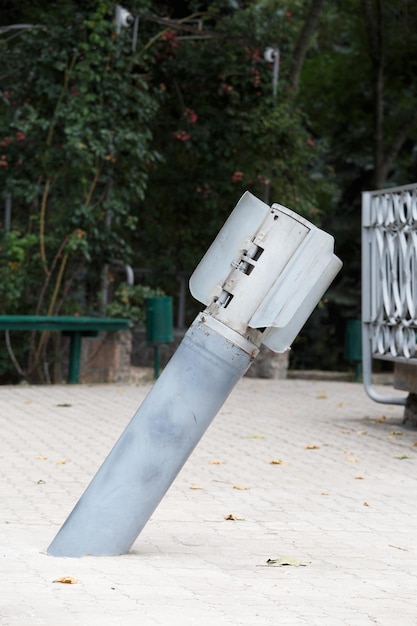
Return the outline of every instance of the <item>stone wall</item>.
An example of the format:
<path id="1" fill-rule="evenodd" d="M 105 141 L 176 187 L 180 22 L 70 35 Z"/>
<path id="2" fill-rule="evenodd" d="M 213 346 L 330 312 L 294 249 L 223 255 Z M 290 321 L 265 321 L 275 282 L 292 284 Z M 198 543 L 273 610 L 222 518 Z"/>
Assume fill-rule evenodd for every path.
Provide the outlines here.
<path id="1" fill-rule="evenodd" d="M 262 345 L 259 354 L 246 374 L 246 376 L 255 378 L 278 379 L 286 379 L 287 377 L 289 360 L 289 351 L 282 353 L 275 353 L 268 348 Z"/>
<path id="2" fill-rule="evenodd" d="M 100 333 L 98 337 L 84 337 L 82 341 L 82 347 L 80 377 L 80 383 L 128 383 L 131 379 L 131 366 L 136 367 L 152 368 L 154 364 L 154 348 L 147 345 L 145 328 L 139 327 L 133 333 L 126 331 Z M 287 379 L 289 352 L 277 354 L 262 345 L 260 352 L 245 376 L 270 379 Z M 160 367 L 164 368 L 182 340 L 186 331 L 175 329 L 174 334 L 174 342 L 160 345 Z M 68 353 L 68 338 L 63 337 L 62 350 L 62 368 L 65 373 L 67 369 Z"/>
<path id="3" fill-rule="evenodd" d="M 128 382 L 130 379 L 130 375 L 132 344 L 132 335 L 130 331 L 119 331 L 117 332 L 107 332 L 99 333 L 99 337 L 84 337 L 82 341 L 82 347 L 80 377 L 80 383 Z"/>
<path id="4" fill-rule="evenodd" d="M 132 345 L 131 364 L 135 367 L 152 367 L 154 360 L 154 348 L 148 345 L 146 339 L 146 330 L 142 326 L 135 329 L 132 338 Z M 174 342 L 160 345 L 160 363 L 162 368 L 166 366 L 171 357 L 174 353 L 181 342 L 186 331 L 174 329 Z"/>
<path id="5" fill-rule="evenodd" d="M 404 410 L 403 421 L 414 428 L 417 428 L 417 365 L 411 363 L 395 362 L 394 367 L 394 387 L 403 391 L 409 392 Z"/>

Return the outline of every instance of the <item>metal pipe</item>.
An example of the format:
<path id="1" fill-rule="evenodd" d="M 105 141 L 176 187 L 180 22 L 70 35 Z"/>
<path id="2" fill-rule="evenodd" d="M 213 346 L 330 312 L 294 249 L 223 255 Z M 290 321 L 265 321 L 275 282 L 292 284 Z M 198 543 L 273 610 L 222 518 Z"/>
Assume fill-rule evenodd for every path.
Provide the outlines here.
<path id="1" fill-rule="evenodd" d="M 375 402 L 387 404 L 402 405 L 406 404 L 406 396 L 401 397 L 395 396 L 387 396 L 380 394 L 373 388 L 372 379 L 372 368 L 373 358 L 371 344 L 371 330 L 373 315 L 373 311 L 377 311 L 377 306 L 375 301 L 376 295 L 376 291 L 379 285 L 379 268 L 377 268 L 375 261 L 372 257 L 372 237 L 370 232 L 370 228 L 372 223 L 371 216 L 371 198 L 372 194 L 369 192 L 362 193 L 362 240 L 361 244 L 362 250 L 362 294 L 361 298 L 362 310 L 362 370 L 363 384 L 366 394 Z"/>
<path id="2" fill-rule="evenodd" d="M 86 555 L 120 555 L 128 551 L 202 436 L 236 384 L 247 370 L 258 351 L 257 347 L 221 323 L 201 313 L 187 332 L 181 344 L 66 521 L 46 552 L 53 556 L 80 557 Z"/>
<path id="3" fill-rule="evenodd" d="M 367 324 L 363 323 L 362 326 L 362 371 L 363 383 L 365 391 L 370 398 L 376 402 L 380 403 L 398 405 L 406 405 L 407 396 L 387 396 L 380 394 L 373 388 L 372 379 L 372 364 L 371 341 Z"/>
<path id="4" fill-rule="evenodd" d="M 333 253 L 333 238 L 282 205 L 268 206 L 247 192 L 243 196 L 195 271 L 189 284 L 193 295 L 208 307 L 194 321 L 177 350 L 48 549 L 52 556 L 117 555 L 128 551 L 196 445 L 231 392 L 258 353 L 261 343 L 278 352 L 286 350 L 341 267 L 341 262 Z"/>

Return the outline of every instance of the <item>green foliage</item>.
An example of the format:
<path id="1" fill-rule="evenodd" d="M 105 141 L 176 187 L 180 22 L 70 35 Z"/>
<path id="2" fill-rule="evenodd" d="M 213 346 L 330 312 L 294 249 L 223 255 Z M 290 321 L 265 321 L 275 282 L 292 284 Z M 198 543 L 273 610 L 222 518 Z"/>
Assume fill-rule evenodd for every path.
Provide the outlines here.
<path id="1" fill-rule="evenodd" d="M 32 289 L 20 302 L 21 306 L 41 312 L 57 312 L 59 298 L 51 299 L 57 288 L 64 297 L 61 306 L 71 299 L 71 287 L 63 294 L 65 280 L 75 284 L 77 273 L 89 271 L 97 282 L 101 266 L 113 258 L 129 259 L 131 252 L 126 234 L 137 226 L 137 216 L 132 211 L 134 204 L 144 198 L 148 165 L 159 158 L 152 146 L 148 124 L 158 108 L 158 98 L 149 88 L 142 65 L 138 65 L 139 54 L 132 54 L 124 32 L 116 36 L 113 18 L 114 4 L 106 0 L 81 5 L 66 1 L 63 6 L 50 5 L 37 13 L 37 21 L 45 27 L 23 31 L 17 38 L 2 40 L 2 54 L 8 58 L 8 73 L 3 83 L 0 117 L 0 140 L 1 148 L 0 187 L 4 194 L 11 193 L 13 199 L 12 228 L 30 234 L 38 239 L 38 251 L 44 272 L 37 275 L 38 291 L 30 278 Z M 86 296 L 85 306 L 89 308 L 96 306 L 93 295 Z M 63 17 L 71 14 L 71 28 Z M 43 300 L 35 299 L 41 291 Z M 46 279 L 49 287 L 43 290 Z M 13 244 L 13 236 L 6 247 Z"/>
<path id="2" fill-rule="evenodd" d="M 149 86 L 146 74 L 149 58 L 139 50 L 133 55 L 130 39 L 123 30 L 117 35 L 113 18 L 115 5 L 108 0 L 78 2 L 65 0 L 65 2 L 24 7 L 24 18 L 30 16 L 37 27 L 0 35 L 0 51 L 3 59 L 7 59 L 0 85 L 0 189 L 4 199 L 9 193 L 12 198 L 11 231 L 2 233 L 0 264 L 0 274 L 3 278 L 0 294 L 2 313 L 60 314 L 69 313 L 87 314 L 98 310 L 102 269 L 113 259 L 128 261 L 132 255 L 128 235 L 138 224 L 134 205 L 144 198 L 149 165 L 160 158 L 153 148 L 149 123 L 159 107 L 159 97 Z M 42 353 L 46 358 L 48 342 L 41 336 L 38 342 L 32 342 L 27 361 L 28 371 L 38 372 Z M 17 22 L 28 22 L 17 15 Z M 146 10 L 149 6 L 143 1 L 142 8 Z"/>
<path id="3" fill-rule="evenodd" d="M 417 147 L 415 57 L 417 41 L 417 6 L 413 0 L 346 0 L 342 3 L 324 2 L 318 28 L 311 39 L 297 94 L 291 86 L 291 73 L 298 42 L 310 9 L 311 0 L 274 0 L 165 3 L 136 0 L 128 8 L 141 15 L 136 52 L 132 51 L 132 30 L 123 29 L 117 34 L 113 17 L 116 3 L 106 0 L 64 0 L 58 3 L 1 1 L 0 25 L 32 23 L 34 28 L 0 32 L 0 194 L 12 197 L 11 230 L 0 232 L 0 305 L 2 313 L 96 313 L 100 307 L 103 270 L 113 259 L 151 270 L 151 282 L 173 295 L 177 287 L 176 275 L 191 272 L 245 189 L 268 201 L 286 205 L 335 234 L 337 250 L 345 266 L 332 292 L 313 315 L 298 343 L 304 354 L 296 362 L 308 364 L 311 344 L 331 368 L 339 358 L 345 317 L 358 315 L 360 304 L 360 193 L 382 179 L 388 185 L 408 183 L 415 178 Z M 146 288 L 121 286 L 109 310 L 114 315 L 141 316 Z M 266 46 L 279 47 L 281 60 L 276 95 L 272 85 L 272 65 L 263 59 Z M 36 370 L 46 350 L 43 340 L 29 348 L 28 369 Z M 380 129 L 375 128 L 377 63 L 382 67 Z M 380 9 L 379 33 L 366 17 L 365 7 Z M 171 11 L 173 21 L 163 23 Z"/>
<path id="4" fill-rule="evenodd" d="M 259 197 L 282 203 L 316 221 L 330 208 L 336 192 L 330 168 L 322 166 L 326 143 L 325 139 L 311 137 L 306 116 L 298 106 L 288 88 L 287 78 L 290 64 L 287 57 L 281 69 L 277 99 L 272 94 L 272 65 L 264 60 L 265 41 L 274 46 L 278 36 L 284 39 L 284 50 L 289 49 L 297 26 L 293 25 L 291 13 L 283 8 L 282 3 L 254 3 L 227 15 L 212 11 L 206 19 L 211 36 L 203 40 L 182 38 L 172 28 L 162 32 L 155 45 L 155 65 L 152 75 L 153 85 L 161 90 L 163 103 L 152 124 L 155 148 L 165 156 L 163 162 L 154 164 L 150 170 L 149 182 L 137 245 L 140 266 L 150 265 L 164 271 L 189 270 L 193 268 L 244 191 L 248 189 Z"/>
<path id="5" fill-rule="evenodd" d="M 28 233 L 24 234 L 14 230 L 1 242 L 0 252 L 2 261 L 0 267 L 0 310 L 9 314 L 17 314 L 22 312 L 21 304 L 24 297 L 25 291 L 29 288 L 30 282 L 36 278 L 36 274 L 41 269 L 37 258 L 34 253 L 37 246 L 37 238 L 34 234 Z M 30 267 L 27 259 L 31 259 Z"/>
<path id="6" fill-rule="evenodd" d="M 131 320 L 132 326 L 145 323 L 146 315 L 146 299 L 152 297 L 165 295 L 163 290 L 159 288 L 154 288 L 142 285 L 129 285 L 123 282 L 115 292 L 113 302 L 107 306 L 107 315 L 111 317 L 119 317 Z"/>

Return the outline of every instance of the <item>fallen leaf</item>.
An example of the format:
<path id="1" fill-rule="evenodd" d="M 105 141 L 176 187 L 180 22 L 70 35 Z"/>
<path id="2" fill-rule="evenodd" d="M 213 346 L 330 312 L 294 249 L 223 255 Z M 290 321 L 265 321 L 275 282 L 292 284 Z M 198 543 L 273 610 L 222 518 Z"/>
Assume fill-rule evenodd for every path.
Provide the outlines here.
<path id="1" fill-rule="evenodd" d="M 330 494 L 327 492 L 322 492 L 321 495 L 323 496 L 327 496 Z"/>
<path id="2" fill-rule="evenodd" d="M 58 578 L 54 580 L 53 579 L 53 583 L 71 584 L 75 584 L 77 583 L 77 579 L 73 577 L 69 576 L 63 576 L 65 577 Z"/>
<path id="3" fill-rule="evenodd" d="M 337 405 L 337 407 L 343 407 L 344 406 L 344 402 L 339 402 Z"/>
<path id="4" fill-rule="evenodd" d="M 356 434 L 361 435 L 367 435 L 367 431 L 365 430 L 358 430 L 360 431 L 356 431 Z"/>
<path id="5" fill-rule="evenodd" d="M 360 476 L 355 476 L 354 479 L 359 480 L 364 480 L 364 477 Z"/>
<path id="6" fill-rule="evenodd" d="M 417 441 L 413 442 L 412 446 L 415 447 L 417 447 Z"/>
<path id="7" fill-rule="evenodd" d="M 67 460 L 60 460 L 55 463 L 58 465 L 65 465 L 67 462 Z"/>
<path id="8" fill-rule="evenodd" d="M 276 459 L 274 459 L 270 461 L 270 464 L 273 465 L 282 465 L 284 462 L 282 460 Z"/>
<path id="9" fill-rule="evenodd" d="M 31 400 L 27 400 L 23 403 L 27 405 L 34 403 L 33 402 L 32 400 Z"/>
<path id="10" fill-rule="evenodd" d="M 216 465 L 220 465 L 225 463 L 225 461 L 221 460 L 214 460 L 210 461 L 210 464 Z"/>
<path id="11" fill-rule="evenodd" d="M 383 415 L 382 416 L 374 421 L 377 423 L 382 423 L 386 421 L 386 417 L 387 416 Z"/>
<path id="12" fill-rule="evenodd" d="M 364 502 L 363 505 L 367 507 L 369 507 L 370 506 L 368 502 Z"/>
<path id="13" fill-rule="evenodd" d="M 414 458 L 406 455 L 397 455 L 399 456 L 394 456 L 394 458 L 400 460 L 410 459 Z"/>
<path id="14" fill-rule="evenodd" d="M 345 460 L 349 462 L 354 463 L 359 462 L 359 459 L 355 457 L 346 457 L 346 459 Z"/>
<path id="15" fill-rule="evenodd" d="M 265 439 L 265 437 L 264 435 L 254 434 L 250 434 L 246 436 L 247 438 L 256 439 Z"/>
<path id="16" fill-rule="evenodd" d="M 341 429 L 342 434 L 346 434 L 350 435 L 351 433 L 351 431 L 347 429 Z"/>
<path id="17" fill-rule="evenodd" d="M 234 485 L 233 488 L 233 489 L 240 490 L 250 490 L 250 487 L 242 486 L 238 485 Z"/>
<path id="18" fill-rule="evenodd" d="M 284 566 L 292 566 L 296 567 L 303 566 L 307 566 L 308 563 L 292 557 L 283 557 L 276 559 L 268 559 L 265 563 L 269 566 L 281 567 Z"/>
<path id="19" fill-rule="evenodd" d="M 47 460 L 48 457 L 40 455 L 36 456 L 35 458 L 38 460 Z"/>
<path id="20" fill-rule="evenodd" d="M 202 490 L 202 487 L 197 485 L 193 485 L 189 487 L 191 490 Z"/>
<path id="21" fill-rule="evenodd" d="M 320 394 L 316 396 L 316 399 L 327 399 L 328 397 L 327 395 L 323 393 L 324 394 Z"/>
<path id="22" fill-rule="evenodd" d="M 70 407 L 73 405 L 69 403 L 61 403 L 56 405 L 58 407 Z"/>
<path id="23" fill-rule="evenodd" d="M 236 521 L 244 521 L 244 518 L 241 518 L 236 516 L 232 514 L 230 514 L 225 517 L 225 520 Z"/>
<path id="24" fill-rule="evenodd" d="M 319 449 L 319 446 L 315 445 L 309 445 L 305 446 L 305 449 L 309 450 L 318 449 Z"/>
<path id="25" fill-rule="evenodd" d="M 37 484 L 42 485 L 42 484 L 46 484 L 44 480 L 39 480 L 38 479 Z"/>
<path id="26" fill-rule="evenodd" d="M 401 431 L 391 431 L 389 435 L 390 438 L 393 438 L 398 437 L 403 435 L 403 432 Z"/>

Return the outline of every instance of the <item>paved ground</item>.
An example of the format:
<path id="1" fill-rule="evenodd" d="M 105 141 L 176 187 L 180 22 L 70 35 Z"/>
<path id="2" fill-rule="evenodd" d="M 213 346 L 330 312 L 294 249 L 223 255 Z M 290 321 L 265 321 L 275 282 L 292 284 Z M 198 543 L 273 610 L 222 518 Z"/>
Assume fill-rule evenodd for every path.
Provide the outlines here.
<path id="1" fill-rule="evenodd" d="M 417 431 L 402 426 L 402 407 L 379 405 L 366 398 L 361 384 L 299 380 L 273 381 L 242 379 L 127 556 L 115 557 L 54 558 L 44 552 L 151 385 L 147 383 L 133 386 L 0 387 L 0 625 L 5 626 L 131 626 L 221 626 L 225 625 L 270 626 L 404 626 L 417 625 Z M 277 567 L 265 563 L 285 557 L 308 564 Z M 71 576 L 73 585 L 53 581 Z"/>

